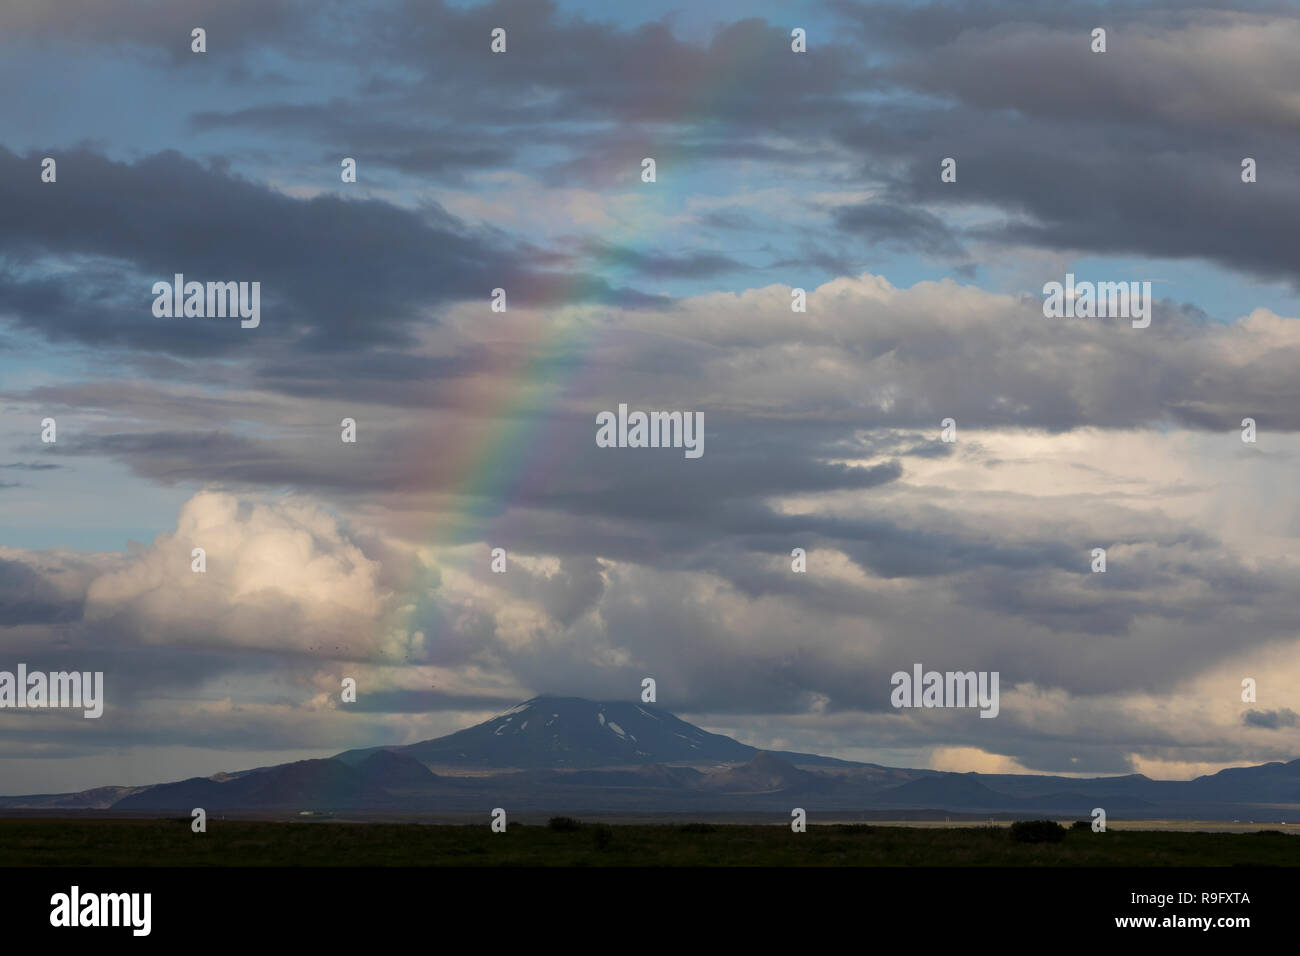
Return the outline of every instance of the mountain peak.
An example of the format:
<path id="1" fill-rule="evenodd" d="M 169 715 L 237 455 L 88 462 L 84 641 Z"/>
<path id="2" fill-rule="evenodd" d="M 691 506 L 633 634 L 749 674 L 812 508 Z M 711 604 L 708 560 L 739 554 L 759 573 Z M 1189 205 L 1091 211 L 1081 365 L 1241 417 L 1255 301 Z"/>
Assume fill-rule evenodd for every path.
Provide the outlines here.
<path id="1" fill-rule="evenodd" d="M 449 766 L 531 769 L 569 769 L 674 763 L 742 762 L 749 759 L 758 751 L 729 737 L 709 733 L 656 706 L 628 701 L 599 701 L 541 693 L 473 727 L 442 737 L 388 750 L 411 757 L 428 767 Z M 367 758 L 374 749 L 341 753 L 340 758 L 351 765 Z"/>

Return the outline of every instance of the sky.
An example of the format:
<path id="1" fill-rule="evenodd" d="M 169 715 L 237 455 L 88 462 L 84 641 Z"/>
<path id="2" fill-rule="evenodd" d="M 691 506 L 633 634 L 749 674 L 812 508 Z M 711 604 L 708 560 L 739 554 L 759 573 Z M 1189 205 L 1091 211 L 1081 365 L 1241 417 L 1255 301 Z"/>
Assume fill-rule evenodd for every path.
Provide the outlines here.
<path id="1" fill-rule="evenodd" d="M 0 669 L 103 671 L 105 711 L 0 709 L 0 794 L 150 783 L 441 736 L 543 693 L 639 701 L 643 677 L 654 677 L 660 707 L 755 746 L 946 770 L 1177 778 L 1300 756 L 1300 501 L 1294 479 L 1300 444 L 1300 60 L 1300 15 L 1288 4 L 981 2 L 435 2 L 431 0 L 10 0 L 0 14 L 0 338 Z M 890 676 L 913 667 L 1000 674 L 1000 711 L 893 708 Z M 703 414 L 705 450 L 597 447 L 596 415 L 619 407 Z M 1044 284 L 1150 281 L 1153 321 L 1044 316 Z M 154 282 L 260 282 L 261 320 L 154 315 Z"/>

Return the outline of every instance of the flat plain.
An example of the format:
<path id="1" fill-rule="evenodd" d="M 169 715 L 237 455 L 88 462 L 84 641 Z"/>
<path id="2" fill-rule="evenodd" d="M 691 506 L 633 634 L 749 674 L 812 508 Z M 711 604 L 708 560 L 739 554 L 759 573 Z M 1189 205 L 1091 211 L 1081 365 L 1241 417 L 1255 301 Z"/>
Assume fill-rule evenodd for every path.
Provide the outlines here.
<path id="1" fill-rule="evenodd" d="M 655 866 L 851 866 L 855 867 L 972 866 L 1049 867 L 1300 866 L 1300 840 L 1276 828 L 1231 833 L 1181 830 L 1070 829 L 1060 843 L 1017 843 L 1006 826 L 810 824 L 806 833 L 793 833 L 788 825 L 690 823 L 642 825 L 587 822 L 560 824 L 512 822 L 505 833 L 493 833 L 486 823 L 446 825 L 208 819 L 206 833 L 193 833 L 190 818 L 162 819 L 50 818 L 0 818 L 0 866 L 311 866 Z"/>

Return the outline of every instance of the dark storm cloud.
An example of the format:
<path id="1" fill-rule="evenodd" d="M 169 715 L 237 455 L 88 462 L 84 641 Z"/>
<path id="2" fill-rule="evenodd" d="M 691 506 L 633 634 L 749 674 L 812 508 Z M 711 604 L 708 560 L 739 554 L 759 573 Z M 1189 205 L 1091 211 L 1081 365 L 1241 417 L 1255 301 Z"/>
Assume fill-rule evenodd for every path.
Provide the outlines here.
<path id="1" fill-rule="evenodd" d="M 446 86 L 489 123 L 517 111 L 535 121 L 612 118 L 622 123 L 722 120 L 771 129 L 774 120 L 787 129 L 804 128 L 805 121 L 833 115 L 846 77 L 859 74 L 858 60 L 846 46 L 824 45 L 821 62 L 790 55 L 790 29 L 755 18 L 719 24 L 712 37 L 693 43 L 676 38 L 665 23 L 648 23 L 629 29 L 560 14 L 555 3 L 511 0 L 458 9 L 444 3 L 412 0 L 403 7 L 407 28 L 380 39 L 381 51 L 421 73 L 421 85 Z M 509 23 L 509 54 L 495 57 L 486 53 L 491 29 Z M 523 94 L 538 90 L 549 95 L 523 109 L 519 105 Z"/>
<path id="2" fill-rule="evenodd" d="M 770 269 L 784 269 L 791 268 L 802 269 L 815 268 L 823 271 L 830 275 L 852 275 L 860 273 L 864 268 L 866 258 L 857 258 L 848 254 L 841 248 L 828 249 L 812 244 L 801 249 L 794 255 L 780 258 L 769 265 Z M 737 226 L 736 228 L 753 228 Z"/>
<path id="3" fill-rule="evenodd" d="M 930 255 L 962 256 L 964 252 L 960 244 L 942 219 L 924 210 L 905 207 L 888 203 L 867 203 L 858 205 L 838 207 L 833 214 L 836 225 L 843 230 L 861 235 L 870 242 L 889 245 Z"/>
<path id="4" fill-rule="evenodd" d="M 781 597 L 806 608 L 810 615 L 870 614 L 873 604 L 861 591 L 835 581 L 801 577 L 773 567 L 773 557 L 786 566 L 791 544 L 801 545 L 812 555 L 839 550 L 876 579 L 933 580 L 936 588 L 967 607 L 1057 633 L 1127 635 L 1137 619 L 1161 619 L 1176 625 L 1196 625 L 1218 614 L 1250 613 L 1266 633 L 1285 633 L 1287 613 L 1273 604 L 1292 586 L 1285 576 L 1260 577 L 1238 560 L 1222 555 L 1220 542 L 1182 529 L 1145 529 L 1118 541 L 1106 536 L 1107 545 L 1139 549 L 1110 577 L 1091 573 L 1089 547 L 1045 533 L 1022 540 L 998 540 L 994 527 L 975 520 L 962 528 L 948 512 L 911 509 L 904 515 L 858 520 L 837 515 L 780 515 L 758 504 L 715 501 L 706 510 L 681 512 L 690 529 L 675 526 L 671 514 L 648 514 L 638 508 L 609 509 L 571 541 L 563 537 L 563 519 L 530 513 L 508 513 L 494 524 L 494 533 L 527 552 L 595 554 L 648 567 L 706 572 L 729 582 L 740 592 L 754 598 Z M 1041 667 L 1053 681 L 1078 684 L 1081 674 L 1053 655 Z M 1185 654 L 1179 665 L 1164 670 L 1176 676 L 1202 663 Z M 1199 582 L 1201 593 L 1193 600 L 1177 594 L 1189 579 Z M 1108 671 L 1086 678 L 1106 684 L 1113 678 Z M 646 541 L 646 520 L 654 521 L 652 543 Z M 1205 648 L 1207 655 L 1220 652 L 1218 645 Z"/>
<path id="5" fill-rule="evenodd" d="M 366 167 L 385 167 L 413 174 L 445 176 L 462 172 L 488 168 L 505 168 L 515 162 L 517 151 L 511 141 L 476 128 L 458 125 L 421 129 L 402 122 L 375 119 L 376 105 L 354 100 L 332 100 L 324 104 L 258 106 L 228 113 L 200 112 L 191 115 L 191 123 L 198 132 L 237 129 L 273 134 L 280 139 L 296 133 L 310 137 L 329 130 L 330 142 L 344 146 L 346 154 L 358 158 L 363 176 Z M 330 153 L 319 157 L 326 168 L 337 167 L 341 153 Z"/>
<path id="6" fill-rule="evenodd" d="M 254 438 L 224 429 L 111 433 L 61 441 L 67 454 L 116 458 L 137 474 L 163 485 L 182 483 L 246 489 L 288 486 L 321 491 L 380 492 L 402 486 L 403 479 L 413 485 L 414 476 L 384 462 L 383 456 L 331 456 L 327 453 L 339 442 L 340 431 L 334 421 L 295 436 Z"/>
<path id="7" fill-rule="evenodd" d="M 333 352 L 410 345 L 412 325 L 427 318 L 428 309 L 463 299 L 488 299 L 493 288 L 507 287 L 515 304 L 540 306 L 585 301 L 625 306 L 663 305 L 661 298 L 612 287 L 602 279 L 534 270 L 505 237 L 472 232 L 435 204 L 412 212 L 376 200 L 296 199 L 169 151 L 124 165 L 83 150 L 61 153 L 58 187 L 39 182 L 40 156 L 22 157 L 0 148 L 0 202 L 9 212 L 0 231 L 0 313 L 52 339 L 194 356 L 266 348 L 268 344 L 292 344 L 297 351 Z M 171 280 L 175 272 L 191 281 L 260 281 L 262 325 L 242 330 L 237 319 L 153 317 L 152 284 Z M 84 262 L 74 278 L 40 275 L 45 256 Z"/>
<path id="8" fill-rule="evenodd" d="M 1117 152 L 1107 137 L 1081 135 L 1078 122 L 1051 122 L 1021 137 L 977 129 L 955 130 L 943 155 L 958 157 L 961 195 L 940 189 L 935 158 L 913 153 L 910 180 L 901 188 L 917 202 L 984 202 L 1012 213 L 1004 221 L 968 228 L 965 237 L 1019 246 L 1088 251 L 1101 254 L 1207 259 L 1240 271 L 1276 279 L 1300 280 L 1300 267 L 1288 249 L 1281 225 L 1300 214 L 1300 164 L 1294 158 L 1294 145 L 1277 138 L 1243 147 L 1239 140 L 1197 147 L 1143 134 L 1127 139 L 1131 151 Z M 1257 153 L 1272 170 L 1269 176 L 1249 185 L 1241 182 L 1240 157 Z M 1044 145 L 1069 141 L 1069 151 Z"/>
<path id="9" fill-rule="evenodd" d="M 1243 725 L 1268 729 L 1278 729 L 1284 727 L 1294 727 L 1300 724 L 1300 715 L 1286 707 L 1280 710 L 1268 711 L 1250 710 L 1244 713 L 1242 719 Z"/>
<path id="10" fill-rule="evenodd" d="M 1110 2 L 1079 4 L 1044 4 L 1036 0 L 981 0 L 977 3 L 958 0 L 925 3 L 848 0 L 825 0 L 826 7 L 842 15 L 846 23 L 855 26 L 860 42 L 878 43 L 881 49 L 903 56 L 948 46 L 969 33 L 1044 24 L 1087 32 L 1098 26 L 1112 28 L 1146 20 L 1169 25 L 1180 17 L 1195 18 L 1207 11 L 1239 12 L 1248 10 L 1263 14 L 1286 14 L 1294 9 L 1284 0 L 1201 0 L 1192 8 L 1180 0 L 1144 0 L 1140 2 Z"/>
<path id="11" fill-rule="evenodd" d="M 971 228 L 965 236 L 1004 244 L 1176 258 L 1204 258 L 1240 271 L 1296 282 L 1300 275 L 1284 226 L 1300 212 L 1300 162 L 1296 158 L 1300 73 L 1289 53 L 1300 30 L 1293 10 L 1270 17 L 1194 10 L 1167 15 L 1139 4 L 1083 13 L 1069 5 L 1035 8 L 1013 5 L 871 9 L 870 28 L 914 43 L 890 74 L 891 83 L 945 101 L 942 106 L 887 107 L 838 133 L 844 144 L 864 153 L 864 169 L 893 183 L 896 202 L 939 204 L 985 203 L 1004 212 L 992 224 Z M 1126 25 L 1110 28 L 1108 53 L 1096 54 L 1089 50 L 1090 28 L 1122 17 Z M 1270 172 L 1251 185 L 1241 182 L 1241 160 L 1250 155 Z M 958 183 L 940 183 L 937 164 L 942 156 L 958 159 Z M 1252 77 L 1263 73 L 1276 91 L 1263 92 Z"/>
<path id="12" fill-rule="evenodd" d="M 0 32 L 15 39 L 72 40 L 91 47 L 117 46 L 138 51 L 164 52 L 175 66 L 194 65 L 191 49 L 191 30 L 201 25 L 208 33 L 208 50 L 225 49 L 242 53 L 254 46 L 285 38 L 286 33 L 309 33 L 314 27 L 308 15 L 313 6 L 303 0 L 58 0 L 57 4 L 43 0 L 12 0 L 0 8 Z"/>
<path id="13" fill-rule="evenodd" d="M 489 477 L 476 492 L 487 496 L 506 493 L 520 507 L 549 509 L 573 516 L 617 516 L 634 520 L 693 525 L 702 520 L 739 532 L 753 516 L 744 505 L 733 511 L 723 509 L 730 502 L 758 501 L 768 497 L 854 488 L 867 489 L 899 478 L 902 470 L 896 461 L 861 468 L 820 461 L 814 456 L 789 452 L 797 427 L 755 443 L 730 441 L 722 428 L 706 439 L 707 454 L 699 460 L 685 460 L 682 449 L 645 449 L 656 467 L 647 469 L 647 458 L 594 446 L 595 425 L 579 419 L 522 413 L 510 427 L 522 434 L 546 434 L 549 459 L 566 461 L 563 468 L 550 471 L 543 482 L 513 490 Z M 90 433 L 59 441 L 64 454 L 114 457 L 142 476 L 168 484 L 187 481 L 247 486 L 292 486 L 306 490 L 369 491 L 418 488 L 426 492 L 455 491 L 463 478 L 456 462 L 441 464 L 418 451 L 429 427 L 421 424 L 410 430 L 362 421 L 365 455 L 339 454 L 339 422 L 321 416 L 321 423 L 252 436 L 225 428 Z M 478 429 L 502 425 L 471 420 L 448 422 L 439 439 L 453 445 L 466 440 L 479 441 Z M 505 482 L 523 481 L 522 475 L 502 475 Z"/>
<path id="14" fill-rule="evenodd" d="M 233 422 L 255 420 L 273 414 L 267 403 L 239 392 L 242 382 L 234 381 L 227 374 L 219 382 L 228 388 L 221 392 L 180 391 L 173 388 L 162 388 L 149 381 L 114 379 L 100 381 L 38 386 L 16 394 L 0 393 L 0 397 L 11 398 L 21 403 L 52 412 L 63 411 L 113 415 L 137 421 L 164 421 L 173 427 L 194 427 L 228 425 Z M 61 444 L 43 446 L 43 452 L 52 455 L 64 450 L 75 454 L 80 446 L 77 442 Z M 56 464 L 25 465 L 30 470 L 49 470 L 64 467 Z M 168 369 L 172 377 L 181 378 L 180 369 Z"/>
<path id="15" fill-rule="evenodd" d="M 352 399 L 398 407 L 430 407 L 454 401 L 454 393 L 462 379 L 491 367 L 492 358 L 484 348 L 465 349 L 452 356 L 430 356 L 388 349 L 374 349 L 364 352 L 317 356 L 282 354 L 251 369 L 254 380 L 260 386 L 289 396 L 338 400 Z"/>
<path id="16" fill-rule="evenodd" d="M 199 129 L 289 130 L 325 143 L 366 142 L 368 161 L 409 172 L 452 171 L 470 156 L 501 168 L 519 168 L 524 145 L 557 147 L 572 154 L 537 169 L 544 181 L 554 184 L 601 185 L 636 171 L 644 155 L 666 156 L 678 166 L 704 159 L 806 160 L 812 148 L 807 131 L 832 126 L 847 115 L 844 91 L 866 86 L 868 76 L 856 51 L 832 41 L 820 43 L 817 58 L 791 55 L 789 29 L 757 18 L 721 24 L 709 38 L 680 39 L 662 22 L 628 28 L 559 13 L 556 4 L 511 0 L 462 8 L 439 2 L 412 0 L 386 15 L 387 30 L 357 30 L 347 54 L 363 62 L 380 62 L 405 69 L 401 79 L 367 80 L 356 98 L 314 104 L 280 103 L 229 111 L 200 110 L 192 119 Z M 508 54 L 492 55 L 487 47 L 492 28 L 508 25 Z M 772 133 L 783 132 L 803 142 L 776 145 Z M 426 118 L 432 102 L 440 125 L 434 125 Z M 499 130 L 495 140 L 479 131 Z"/>
<path id="17" fill-rule="evenodd" d="M 863 30 L 815 39 L 808 55 L 791 55 L 788 28 L 756 18 L 720 25 L 710 37 L 678 38 L 661 23 L 628 28 L 562 14 L 554 4 L 509 1 L 465 8 L 434 2 L 408 2 L 353 27 L 346 44 L 328 27 L 348 9 L 275 6 L 255 31 L 265 44 L 312 50 L 403 68 L 372 95 L 196 112 L 192 120 L 200 130 L 238 129 L 311 137 L 335 150 L 343 143 L 365 144 L 366 162 L 414 173 L 529 168 L 550 183 L 590 186 L 632 177 L 645 154 L 679 165 L 714 160 L 786 164 L 855 156 L 865 182 L 889 185 L 879 203 L 832 213 L 840 227 L 885 245 L 955 256 L 968 240 L 1102 252 L 1209 259 L 1234 269 L 1295 281 L 1299 274 L 1282 225 L 1300 211 L 1300 173 L 1293 102 L 1300 85 L 1284 39 L 1298 22 L 1280 5 L 1258 4 L 1249 15 L 1225 8 L 1182 10 L 1175 4 L 1112 4 L 1100 9 L 1026 3 L 833 6 Z M 990 224 L 956 227 L 936 215 L 945 204 L 986 203 L 1002 211 Z M 509 54 L 492 56 L 486 42 L 493 26 L 510 24 Z M 1258 157 L 1263 171 L 1258 184 L 1241 184 L 1238 164 L 1244 154 Z M 1100 21 L 1112 32 L 1107 54 L 1090 53 L 1088 31 Z M 945 155 L 959 159 L 959 184 L 940 184 L 936 163 Z M 469 294 L 450 272 L 434 281 L 451 296 Z M 483 258 L 453 242 L 441 251 L 451 260 Z M 380 300 L 395 325 L 410 302 Z M 529 159 L 523 144 L 544 146 L 559 159 Z M 313 253 L 343 262 L 342 248 L 314 246 Z M 1249 78 L 1262 72 L 1277 89 L 1269 95 Z M 603 289 L 595 297 L 619 301 L 619 290 Z M 289 12 L 302 19 L 295 31 L 284 25 Z"/>
<path id="18" fill-rule="evenodd" d="M 80 597 L 66 595 L 54 587 L 44 574 L 24 563 L 0 558 L 0 628 L 29 624 L 59 624 L 80 619 L 83 601 Z"/>
<path id="19" fill-rule="evenodd" d="M 875 242 L 958 257 L 966 239 L 1156 257 L 1205 258 L 1248 273 L 1297 281 L 1299 268 L 1288 252 L 1284 223 L 1300 212 L 1300 172 L 1293 101 L 1300 84 L 1284 37 L 1298 25 L 1292 11 L 1277 4 L 1257 4 L 1246 14 L 1219 3 L 1188 11 L 1175 4 L 1112 4 L 1099 9 L 1025 3 L 833 6 L 862 32 L 816 39 L 807 55 L 790 55 L 788 29 L 756 18 L 722 25 L 709 38 L 680 39 L 658 23 L 631 30 L 563 15 L 551 4 L 498 3 L 465 9 L 412 1 L 395 14 L 407 29 L 359 33 L 356 50 L 410 67 L 414 78 L 374 103 L 275 104 L 194 117 L 201 128 L 292 129 L 334 144 L 341 122 L 353 140 L 371 143 L 373 161 L 409 171 L 462 169 L 472 162 L 518 169 L 517 142 L 542 143 L 573 153 L 536 170 L 548 184 L 606 184 L 631 177 L 642 155 L 658 155 L 678 164 L 745 159 L 781 165 L 835 157 L 829 142 L 859 159 L 865 181 L 890 184 L 883 202 L 834 212 L 836 223 Z M 1003 211 L 996 224 L 959 229 L 914 206 L 983 202 Z M 412 124 L 410 106 L 432 95 L 475 132 L 452 141 L 424 123 Z M 548 139 L 540 124 L 575 118 L 612 120 L 612 129 L 577 128 Z M 499 23 L 510 23 L 510 53 L 487 55 L 485 37 Z M 1240 182 L 1240 159 L 1256 155 L 1268 172 L 1248 188 Z M 939 183 L 938 159 L 958 158 L 960 185 Z M 1108 53 L 1091 53 L 1089 31 L 1100 23 L 1110 30 Z M 885 92 L 925 94 L 920 103 L 860 97 Z M 1278 87 L 1264 95 L 1250 77 L 1262 72 Z M 706 118 L 693 107 L 708 89 Z M 477 132 L 485 127 L 502 131 L 495 141 Z M 774 132 L 797 140 L 774 145 Z"/>

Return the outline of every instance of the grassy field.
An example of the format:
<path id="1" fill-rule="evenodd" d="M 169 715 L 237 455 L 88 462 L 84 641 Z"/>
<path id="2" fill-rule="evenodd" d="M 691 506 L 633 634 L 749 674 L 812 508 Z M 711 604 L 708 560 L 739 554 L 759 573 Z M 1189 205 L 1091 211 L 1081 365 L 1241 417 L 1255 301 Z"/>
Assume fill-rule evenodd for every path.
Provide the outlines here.
<path id="1" fill-rule="evenodd" d="M 192 834 L 189 819 L 165 820 L 43 819 L 0 819 L 0 866 L 867 866 L 1167 866 L 1300 865 L 1300 840 L 1280 832 L 1229 833 L 1071 830 L 1060 843 L 1015 843 L 1006 827 L 949 827 L 813 825 L 799 835 L 784 825 L 619 825 L 583 824 L 572 830 L 555 830 L 546 825 L 511 825 L 507 833 L 493 833 L 486 824 L 459 826 L 376 823 L 281 822 L 209 820 L 207 833 Z"/>

